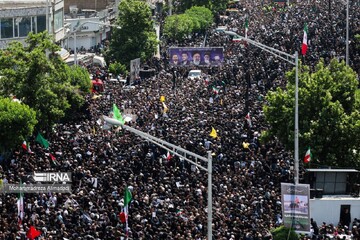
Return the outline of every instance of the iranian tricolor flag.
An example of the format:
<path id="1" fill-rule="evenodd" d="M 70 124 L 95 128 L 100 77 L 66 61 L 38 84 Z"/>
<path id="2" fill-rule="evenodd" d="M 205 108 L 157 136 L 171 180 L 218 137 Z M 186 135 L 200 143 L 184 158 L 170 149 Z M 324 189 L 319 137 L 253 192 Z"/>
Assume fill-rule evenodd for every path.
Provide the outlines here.
<path id="1" fill-rule="evenodd" d="M 246 18 L 245 21 L 245 38 L 247 38 L 249 25 L 248 20 L 248 18 Z"/>
<path id="2" fill-rule="evenodd" d="M 124 200 L 124 210 L 123 212 L 125 213 L 126 225 L 126 233 L 128 236 L 128 211 L 129 205 L 131 201 L 132 197 L 132 195 L 129 189 L 127 188 L 125 189 Z"/>
<path id="3" fill-rule="evenodd" d="M 212 88 L 214 93 L 214 94 L 218 94 L 219 93 L 219 89 L 213 86 Z"/>
<path id="4" fill-rule="evenodd" d="M 252 123 L 250 113 L 249 111 L 248 113 L 245 117 L 246 120 L 250 128 L 251 126 L 252 128 Z"/>
<path id="5" fill-rule="evenodd" d="M 23 223 L 22 222 L 24 215 L 24 202 L 23 193 L 21 193 L 20 192 L 19 197 L 17 201 L 18 217 L 18 224 L 19 226 Z M 20 182 L 20 186 L 21 188 L 21 184 Z"/>
<path id="6" fill-rule="evenodd" d="M 308 34 L 308 28 L 306 23 L 305 22 L 304 29 L 304 33 L 302 45 L 302 55 L 305 55 L 307 51 L 308 46 L 307 42 Z"/>
<path id="7" fill-rule="evenodd" d="M 166 158 L 169 162 L 173 156 L 171 155 L 169 151 L 168 151 L 166 155 Z"/>
<path id="8" fill-rule="evenodd" d="M 310 147 L 309 147 L 305 155 L 304 159 L 304 163 L 309 163 L 311 161 L 312 155 L 310 149 Z"/>
<path id="9" fill-rule="evenodd" d="M 29 153 L 33 153 L 32 152 L 30 148 L 30 146 L 28 146 L 26 141 L 23 141 L 22 146 L 23 149 Z"/>

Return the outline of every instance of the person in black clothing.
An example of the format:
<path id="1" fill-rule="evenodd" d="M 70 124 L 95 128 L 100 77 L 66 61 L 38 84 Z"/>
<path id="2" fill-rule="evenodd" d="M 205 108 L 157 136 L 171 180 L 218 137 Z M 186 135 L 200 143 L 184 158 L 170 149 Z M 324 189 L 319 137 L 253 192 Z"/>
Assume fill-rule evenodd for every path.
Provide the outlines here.
<path id="1" fill-rule="evenodd" d="M 311 218 L 311 225 L 313 229 L 314 233 L 313 231 L 314 236 L 313 234 L 313 239 L 317 239 L 317 237 L 319 234 L 319 229 L 316 221 L 313 220 L 313 218 Z"/>
<path id="2" fill-rule="evenodd" d="M 351 216 L 350 212 L 348 208 L 346 208 L 341 212 L 340 217 L 340 222 L 342 226 L 348 226 L 348 228 L 351 222 Z"/>

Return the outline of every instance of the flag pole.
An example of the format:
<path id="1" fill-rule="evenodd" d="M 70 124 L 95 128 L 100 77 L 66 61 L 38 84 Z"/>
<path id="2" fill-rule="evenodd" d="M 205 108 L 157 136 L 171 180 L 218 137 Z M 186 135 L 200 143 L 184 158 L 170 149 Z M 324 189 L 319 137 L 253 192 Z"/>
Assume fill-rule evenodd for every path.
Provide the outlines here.
<path id="1" fill-rule="evenodd" d="M 128 226 L 128 214 L 129 210 L 128 212 L 129 202 L 126 207 L 125 205 L 125 215 L 126 223 L 125 230 L 126 234 L 126 238 L 127 240 L 129 235 Z M 126 185 L 125 192 L 127 191 L 127 187 Z"/>
<path id="2" fill-rule="evenodd" d="M 212 158 L 211 151 L 208 151 L 208 200 L 208 207 L 207 211 L 208 215 L 207 223 L 208 233 L 207 231 L 208 239 L 208 240 L 212 240 Z"/>
<path id="3" fill-rule="evenodd" d="M 298 126 L 298 53 L 296 50 L 295 55 L 295 124 L 294 135 L 295 133 L 294 147 L 295 151 L 294 152 L 294 163 L 295 181 L 295 185 L 299 184 L 299 145 Z"/>

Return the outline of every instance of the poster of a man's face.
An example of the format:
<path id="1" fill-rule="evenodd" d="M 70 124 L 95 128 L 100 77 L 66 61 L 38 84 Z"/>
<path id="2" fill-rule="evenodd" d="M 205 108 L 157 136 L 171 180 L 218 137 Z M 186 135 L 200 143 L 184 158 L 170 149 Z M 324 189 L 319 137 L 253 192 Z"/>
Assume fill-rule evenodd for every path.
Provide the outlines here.
<path id="1" fill-rule="evenodd" d="M 169 58 L 170 64 L 178 66 L 209 66 L 214 65 L 218 66 L 222 64 L 224 56 L 223 55 L 223 47 L 171 47 L 169 50 Z"/>
<path id="2" fill-rule="evenodd" d="M 196 52 L 193 54 L 193 64 L 196 65 L 200 65 L 201 57 L 200 53 Z"/>
<path id="3" fill-rule="evenodd" d="M 203 62 L 204 65 L 210 65 L 211 63 L 210 58 L 211 60 L 210 55 L 210 53 L 205 53 L 203 59 L 204 59 Z"/>
<path id="4" fill-rule="evenodd" d="M 186 53 L 182 53 L 181 57 L 182 55 L 182 64 L 184 65 L 188 65 L 189 64 L 188 59 L 188 54 Z"/>
<path id="5" fill-rule="evenodd" d="M 172 57 L 172 62 L 175 66 L 176 65 L 179 63 L 179 58 L 177 54 L 174 54 Z"/>

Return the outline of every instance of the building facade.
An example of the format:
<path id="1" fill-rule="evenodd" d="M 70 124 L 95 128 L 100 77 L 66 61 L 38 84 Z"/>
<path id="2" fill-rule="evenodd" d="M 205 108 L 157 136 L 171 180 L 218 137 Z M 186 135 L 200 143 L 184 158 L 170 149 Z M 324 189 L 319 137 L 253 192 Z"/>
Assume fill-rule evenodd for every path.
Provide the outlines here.
<path id="1" fill-rule="evenodd" d="M 104 21 L 98 17 L 91 17 L 89 18 L 84 18 L 66 19 L 66 24 L 68 28 L 66 37 L 63 42 L 63 47 L 69 50 L 74 50 L 76 46 L 78 51 L 89 51 L 93 49 L 101 44 L 103 40 L 107 39 L 109 34 L 111 30 L 109 26 L 103 24 L 111 24 L 107 21 Z"/>
<path id="2" fill-rule="evenodd" d="M 72 6 L 76 6 L 80 11 L 84 9 L 92 9 L 98 11 L 100 11 L 109 7 L 115 4 L 116 0 L 65 0 L 65 14 L 71 13 L 70 12 L 71 5 Z"/>
<path id="3" fill-rule="evenodd" d="M 15 0 L 17 1 L 9 0 L 0 0 L 0 48 L 5 48 L 9 42 L 16 41 L 24 42 L 29 32 L 38 33 L 47 30 L 53 37 L 56 42 L 61 42 L 64 38 L 65 34 L 64 21 L 64 0 Z"/>

